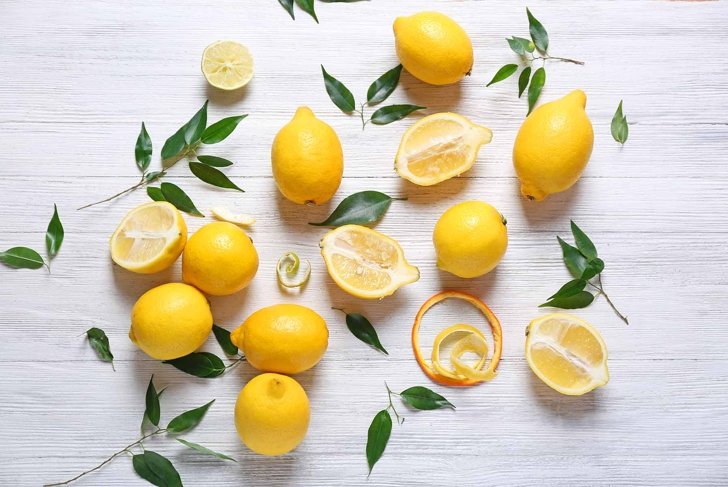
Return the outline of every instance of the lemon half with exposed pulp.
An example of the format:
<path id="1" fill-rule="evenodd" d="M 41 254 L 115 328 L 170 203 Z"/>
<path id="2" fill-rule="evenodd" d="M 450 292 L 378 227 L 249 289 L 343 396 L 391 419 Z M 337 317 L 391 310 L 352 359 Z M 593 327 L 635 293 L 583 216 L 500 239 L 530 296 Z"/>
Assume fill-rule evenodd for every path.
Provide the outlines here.
<path id="1" fill-rule="evenodd" d="M 490 142 L 493 134 L 488 128 L 477 125 L 461 115 L 446 112 L 430 115 L 421 119 L 406 131 L 399 146 L 395 162 L 395 169 L 400 176 L 418 185 L 425 186 L 433 185 L 464 173 L 474 165 L 481 146 Z"/>
<path id="2" fill-rule="evenodd" d="M 254 70 L 252 55 L 245 46 L 235 41 L 225 40 L 215 42 L 207 47 L 203 53 L 201 66 L 203 74 L 210 85 L 223 90 L 234 90 L 243 87 L 252 79 Z"/>
<path id="3" fill-rule="evenodd" d="M 409 264 L 406 260 L 402 248 L 395 240 L 369 228 L 357 225 L 345 225 L 327 233 L 320 242 L 321 252 L 330 275 L 335 282 L 345 291 L 357 297 L 368 299 L 381 298 L 392 294 L 400 287 L 418 280 L 420 276 L 418 268 Z"/>
<path id="4" fill-rule="evenodd" d="M 171 266 L 180 255 L 187 241 L 187 227 L 181 214 L 173 205 L 167 202 L 151 202 L 142 205 L 130 211 L 123 219 L 110 238 L 110 248 L 112 260 L 121 267 L 137 273 L 147 274 L 159 272 Z"/>
<path id="5" fill-rule="evenodd" d="M 607 348 L 599 332 L 591 325 L 577 316 L 564 313 L 553 313 L 533 320 L 526 329 L 526 359 L 533 372 L 543 381 L 558 392 L 568 395 L 581 395 L 606 384 L 609 379 L 607 364 Z"/>

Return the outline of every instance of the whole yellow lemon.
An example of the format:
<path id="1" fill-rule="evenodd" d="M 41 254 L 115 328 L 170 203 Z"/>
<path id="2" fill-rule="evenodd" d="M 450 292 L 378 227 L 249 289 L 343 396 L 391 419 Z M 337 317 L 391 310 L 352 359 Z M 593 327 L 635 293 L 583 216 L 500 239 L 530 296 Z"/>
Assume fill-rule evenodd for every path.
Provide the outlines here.
<path id="1" fill-rule="evenodd" d="M 204 343 L 212 329 L 213 319 L 208 301 L 202 293 L 193 287 L 182 283 L 168 283 L 149 290 L 138 299 L 132 310 L 129 336 L 131 341 L 151 357 L 158 360 L 172 360 L 192 353 Z"/>
<path id="2" fill-rule="evenodd" d="M 241 391 L 237 399 L 235 409 L 235 423 L 238 434 L 242 442 L 253 451 L 259 454 L 271 456 L 282 455 L 296 448 L 303 440 L 306 434 L 310 419 L 309 400 L 303 387 L 293 378 L 273 373 L 264 373 L 250 380 Z"/>
<path id="3" fill-rule="evenodd" d="M 444 85 L 456 83 L 469 74 L 473 65 L 473 47 L 470 39 L 461 26 L 448 16 L 437 12 L 421 12 L 411 16 L 396 18 L 393 25 L 395 37 L 396 51 L 400 61 L 406 70 L 420 80 L 433 85 Z"/>
<path id="4" fill-rule="evenodd" d="M 576 183 L 589 160 L 592 151 L 594 138 L 592 125 L 585 111 L 586 95 L 582 90 L 575 90 L 562 98 L 545 104 L 535 109 L 524 121 L 516 137 L 513 152 L 513 161 L 517 174 L 520 179 L 522 195 L 532 200 L 541 201 L 548 195 L 564 191 Z"/>
<path id="5" fill-rule="evenodd" d="M 192 235 L 184 249 L 183 256 L 182 272 L 184 281 L 211 295 L 228 295 L 239 291 L 246 287 L 256 274 L 259 262 L 257 252 L 249 236 L 240 228 L 232 223 L 224 222 L 216 222 L 205 225 Z"/>
<path id="6" fill-rule="evenodd" d="M 231 340 L 245 356 L 248 363 L 259 370 L 289 374 L 296 374 L 309 369 L 319 362 L 328 347 L 328 328 L 323 318 L 311 309 L 297 304 L 279 304 L 260 309 L 248 317 L 231 335 Z"/>
<path id="7" fill-rule="evenodd" d="M 444 212 L 435 225 L 433 240 L 437 256 L 437 265 L 441 269 L 463 278 L 473 278 L 486 274 L 496 267 L 506 252 L 508 240 L 505 218 L 492 206 L 487 203 L 479 201 L 467 201 L 455 205 Z"/>
<path id="8" fill-rule="evenodd" d="M 310 108 L 303 106 L 298 108 L 292 120 L 279 131 L 274 140 L 271 155 L 273 174 L 278 188 L 284 197 L 297 204 L 313 203 L 320 204 L 329 201 L 339 188 L 343 173 L 343 150 L 336 132 L 327 124 L 316 117 Z"/>

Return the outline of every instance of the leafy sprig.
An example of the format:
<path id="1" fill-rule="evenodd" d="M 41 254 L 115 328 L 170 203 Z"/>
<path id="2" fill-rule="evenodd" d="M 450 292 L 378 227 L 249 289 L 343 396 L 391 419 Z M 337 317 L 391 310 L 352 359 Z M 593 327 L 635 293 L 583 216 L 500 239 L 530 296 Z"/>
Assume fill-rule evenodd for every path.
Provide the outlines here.
<path id="1" fill-rule="evenodd" d="M 64 240 L 65 232 L 58 213 L 57 207 L 54 203 L 54 212 L 46 230 L 45 240 L 48 262 L 46 262 L 38 252 L 30 248 L 20 246 L 11 248 L 5 251 L 0 251 L 0 263 L 13 268 L 36 269 L 46 266 L 50 273 L 50 262 L 56 256 L 60 249 Z"/>
<path id="2" fill-rule="evenodd" d="M 180 475 L 170 460 L 155 452 L 145 448 L 144 443 L 150 438 L 164 434 L 175 435 L 188 432 L 200 423 L 215 400 L 209 402 L 201 406 L 184 412 L 176 416 L 164 427 L 160 427 L 161 416 L 160 397 L 163 391 L 157 391 L 152 375 L 145 396 L 145 406 L 143 423 L 147 423 L 154 427 L 151 432 L 142 432 L 141 437 L 110 456 L 98 465 L 66 481 L 47 484 L 43 487 L 54 487 L 67 485 L 87 475 L 100 469 L 118 457 L 126 454 L 131 456 L 133 468 L 140 477 L 154 485 L 169 487 L 182 486 Z M 236 461 L 231 457 L 175 436 L 174 440 L 196 451 L 222 459 Z"/>
<path id="3" fill-rule="evenodd" d="M 599 294 L 603 295 L 618 317 L 627 324 L 629 324 L 627 317 L 620 313 L 610 298 L 604 290 L 602 282 L 601 275 L 605 267 L 604 261 L 598 257 L 597 250 L 591 239 L 571 220 L 571 229 L 576 246 L 572 246 L 560 237 L 556 237 L 562 249 L 564 263 L 574 279 L 565 284 L 543 304 L 539 307 L 554 307 L 564 309 L 578 309 L 588 307 Z M 586 290 L 587 285 L 597 291 L 596 295 Z"/>
<path id="4" fill-rule="evenodd" d="M 548 54 L 549 38 L 547 31 L 538 19 L 526 8 L 527 17 L 529 22 L 529 29 L 530 39 L 514 36 L 506 39 L 510 49 L 520 57 L 520 64 L 507 64 L 501 67 L 486 86 L 491 85 L 509 78 L 522 68 L 518 81 L 518 97 L 520 98 L 528 87 L 528 114 L 530 114 L 539 98 L 546 80 L 545 62 L 549 60 L 566 62 L 583 66 L 583 62 L 568 58 L 552 56 Z M 534 69 L 533 62 L 541 60 L 543 65 Z"/>
<path id="5" fill-rule="evenodd" d="M 442 396 L 427 388 L 422 386 L 411 387 L 399 393 L 393 392 L 385 382 L 389 403 L 387 407 L 376 414 L 369 427 L 366 449 L 366 454 L 370 475 L 374 466 L 384 453 L 392 431 L 392 420 L 390 411 L 394 414 L 398 424 L 402 425 L 405 419 L 397 411 L 392 400 L 392 396 L 398 396 L 408 406 L 417 410 L 430 410 L 446 408 L 455 409 L 455 406 Z"/>
<path id="6" fill-rule="evenodd" d="M 226 365 L 220 357 L 210 352 L 194 352 L 188 355 L 172 360 L 163 361 L 163 363 L 171 365 L 181 371 L 199 378 L 214 378 L 220 376 L 228 370 L 237 366 L 240 362 L 245 361 L 245 357 L 231 341 L 229 331 L 217 325 L 213 325 L 213 331 L 216 339 L 223 350 L 227 355 L 231 356 L 232 362 Z"/>
<path id="7" fill-rule="evenodd" d="M 79 210 L 107 202 L 157 181 L 166 175 L 168 170 L 181 160 L 186 158 L 190 170 L 197 178 L 210 185 L 225 189 L 243 190 L 234 183 L 221 171 L 216 168 L 231 166 L 232 162 L 224 158 L 211 155 L 198 155 L 197 153 L 203 146 L 216 144 L 226 139 L 248 115 L 241 115 L 224 118 L 208 126 L 207 100 L 191 119 L 166 140 L 160 152 L 162 163 L 162 171 L 149 171 L 153 150 L 152 140 L 143 121 L 135 146 L 135 162 L 141 173 L 140 181 L 124 190 L 100 201 L 82 206 Z M 181 210 L 196 216 L 202 216 L 190 199 L 178 186 L 168 187 L 170 192 L 175 194 L 166 195 L 163 187 L 146 191 L 154 201 L 168 201 Z"/>
<path id="8" fill-rule="evenodd" d="M 626 117 L 623 113 L 623 101 L 621 100 L 611 122 L 611 133 L 615 141 L 616 141 L 623 145 L 627 140 L 629 133 L 628 123 Z"/>
<path id="9" fill-rule="evenodd" d="M 340 81 L 328 73 L 322 64 L 321 68 L 327 93 L 332 102 L 343 112 L 348 114 L 357 113 L 360 117 L 363 130 L 369 122 L 378 125 L 385 125 L 404 118 L 415 111 L 426 109 L 426 107 L 410 104 L 396 104 L 382 107 L 374 111 L 368 120 L 365 117 L 365 106 L 371 107 L 386 100 L 394 91 L 398 84 L 403 66 L 400 64 L 382 75 L 369 86 L 367 93 L 367 102 L 360 104 L 359 109 L 356 108 L 355 98 L 349 89 Z"/>
<path id="10" fill-rule="evenodd" d="M 277 0 L 280 4 L 288 13 L 293 20 L 295 19 L 294 3 L 298 4 L 299 8 L 312 17 L 317 24 L 319 21 L 315 11 L 314 0 L 290 0 Z M 319 0 L 325 3 L 352 3 L 360 1 L 369 1 L 367 0 Z"/>

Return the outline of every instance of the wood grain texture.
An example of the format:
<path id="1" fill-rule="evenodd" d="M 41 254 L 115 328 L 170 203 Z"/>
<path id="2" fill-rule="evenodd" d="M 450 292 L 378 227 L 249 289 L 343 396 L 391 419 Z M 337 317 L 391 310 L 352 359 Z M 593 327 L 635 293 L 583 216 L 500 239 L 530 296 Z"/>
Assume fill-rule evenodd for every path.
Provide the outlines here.
<path id="1" fill-rule="evenodd" d="M 527 33 L 524 2 L 505 0 L 378 0 L 348 4 L 316 3 L 321 25 L 299 12 L 294 23 L 274 0 L 80 2 L 4 0 L 0 36 L 0 138 L 4 151 L 0 172 L 0 249 L 23 244 L 40 250 L 53 203 L 57 202 L 67 237 L 51 273 L 0 268 L 0 466 L 0 486 L 33 486 L 63 480 L 91 467 L 137 437 L 148 377 L 169 388 L 162 401 L 163 420 L 216 397 L 208 416 L 187 438 L 237 457 L 238 465 L 205 458 L 159 437 L 147 446 L 172 458 L 187 486 L 292 485 L 398 485 L 721 486 L 728 482 L 728 332 L 725 326 L 728 254 L 728 71 L 726 2 L 588 2 L 531 0 L 528 5 L 550 32 L 552 53 L 586 61 L 584 66 L 550 63 L 544 101 L 578 87 L 586 90 L 596 138 L 593 157 L 579 185 L 536 206 L 520 199 L 510 159 L 513 140 L 527 109 L 512 79 L 484 89 L 497 67 L 514 60 L 503 38 Z M 248 289 L 234 296 L 211 299 L 216 322 L 232 329 L 257 308 L 285 300 L 310 305 L 326 318 L 331 332 L 329 352 L 316 368 L 298 377 L 310 396 L 313 414 L 308 438 L 294 453 L 280 458 L 255 457 L 239 443 L 231 420 L 236 393 L 255 372 L 245 364 L 217 380 L 195 379 L 145 357 L 127 339 L 130 306 L 146 289 L 180 277 L 179 265 L 153 277 L 133 275 L 110 264 L 107 239 L 124 213 L 147 199 L 142 192 L 78 213 L 75 208 L 113 193 L 137 181 L 132 148 L 143 119 L 158 151 L 164 140 L 209 97 L 211 120 L 241 113 L 251 114 L 229 139 L 205 152 L 237 161 L 227 172 L 247 193 L 235 194 L 204 186 L 181 164 L 168 177 L 184 188 L 203 211 L 221 202 L 259 218 L 251 233 L 262 259 L 259 274 Z M 471 77 L 452 87 L 428 87 L 405 73 L 391 101 L 425 104 L 428 113 L 455 110 L 493 129 L 494 137 L 471 172 L 435 187 L 420 188 L 398 179 L 391 166 L 401 135 L 417 116 L 383 127 L 367 126 L 337 111 L 326 96 L 320 74 L 321 63 L 362 99 L 370 82 L 397 63 L 391 31 L 393 17 L 424 9 L 440 10 L 456 18 L 472 36 L 477 61 Z M 623 325 L 601 298 L 579 314 L 599 326 L 609 347 L 611 380 L 607 387 L 580 398 L 562 397 L 538 381 L 523 360 L 523 327 L 543 311 L 535 308 L 567 279 L 554 236 L 568 234 L 571 218 L 589 233 L 607 263 L 604 286 L 633 324 Z M 368 188 L 410 198 L 393 204 L 377 229 L 398 239 L 423 279 L 380 302 L 362 302 L 342 292 L 328 278 L 316 245 L 324 231 L 306 224 L 322 220 L 345 195 Z M 498 379 L 464 391 L 430 385 L 413 360 L 408 335 L 414 314 L 426 297 L 444 288 L 471 292 L 486 300 L 504 324 L 504 355 Z M 306 104 L 338 131 L 345 150 L 345 179 L 331 204 L 313 208 L 292 205 L 279 195 L 270 174 L 270 143 L 300 104 Z M 452 203 L 475 198 L 491 202 L 508 217 L 510 245 L 502 264 L 490 275 L 467 282 L 436 270 L 430 236 L 435 220 Z M 385 379 L 396 390 L 419 384 L 433 387 L 457 405 L 457 411 L 409 412 L 368 481 L 364 449 L 369 421 L 386 403 Z M 224 94 L 208 88 L 198 69 L 202 48 L 220 38 L 235 38 L 249 46 L 256 60 L 255 80 L 242 93 Z M 311 281 L 301 294 L 286 294 L 275 285 L 275 261 L 292 248 L 314 263 Z M 363 313 L 372 320 L 391 355 L 385 358 L 357 342 L 331 304 Z M 127 459 L 123 458 L 77 483 L 81 486 L 142 486 Z M 118 371 L 97 359 L 81 334 L 92 325 L 107 330 Z M 630 124 L 630 139 L 623 148 L 610 139 L 609 122 L 621 98 Z M 430 338 L 437 323 L 463 320 L 463 309 L 447 305 L 431 316 L 423 333 Z M 187 218 L 191 231 L 210 219 Z M 203 348 L 220 353 L 212 337 Z"/>

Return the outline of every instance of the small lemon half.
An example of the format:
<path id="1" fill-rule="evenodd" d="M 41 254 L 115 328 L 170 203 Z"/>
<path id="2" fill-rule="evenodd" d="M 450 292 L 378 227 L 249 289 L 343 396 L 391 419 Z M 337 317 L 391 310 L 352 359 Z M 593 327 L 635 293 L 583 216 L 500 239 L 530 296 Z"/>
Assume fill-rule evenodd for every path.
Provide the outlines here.
<path id="1" fill-rule="evenodd" d="M 248 48 L 237 42 L 229 40 L 222 40 L 209 45 L 203 52 L 201 68 L 206 79 L 211 86 L 224 90 L 235 90 L 243 87 L 252 79 L 254 71 L 253 58 Z"/>
<path id="2" fill-rule="evenodd" d="M 469 170 L 475 163 L 481 146 L 490 142 L 493 134 L 488 128 L 477 125 L 459 114 L 445 112 L 430 115 L 419 120 L 404 133 L 395 159 L 395 169 L 400 176 L 420 186 L 430 186 L 457 176 Z"/>
<path id="3" fill-rule="evenodd" d="M 167 202 L 151 202 L 142 205 L 130 211 L 122 220 L 110 238 L 110 248 L 112 260 L 120 266 L 133 272 L 145 274 L 160 272 L 173 264 L 181 253 L 187 241 L 187 228 L 181 213 L 171 204 Z"/>
<path id="4" fill-rule="evenodd" d="M 534 373 L 544 382 L 558 392 L 568 395 L 581 395 L 606 384 L 609 379 L 607 364 L 608 354 L 606 344 L 598 331 L 591 325 L 577 316 L 564 313 L 553 313 L 535 319 L 527 326 L 525 350 L 527 362 Z"/>
<path id="5" fill-rule="evenodd" d="M 401 246 L 393 239 L 369 228 L 357 225 L 345 225 L 327 233 L 320 242 L 321 252 L 330 275 L 335 282 L 345 291 L 359 298 L 372 299 L 380 298 L 393 294 L 398 288 L 418 280 L 420 276 L 418 268 L 409 264 L 406 260 Z"/>

